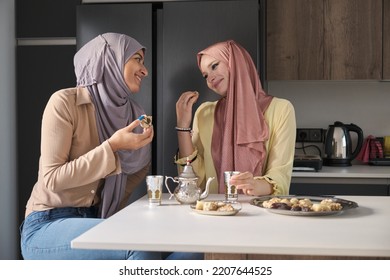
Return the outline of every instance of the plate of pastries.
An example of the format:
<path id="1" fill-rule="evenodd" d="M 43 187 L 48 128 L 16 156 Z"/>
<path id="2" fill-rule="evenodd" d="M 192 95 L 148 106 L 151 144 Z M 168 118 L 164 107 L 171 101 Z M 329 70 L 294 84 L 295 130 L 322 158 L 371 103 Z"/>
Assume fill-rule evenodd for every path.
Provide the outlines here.
<path id="1" fill-rule="evenodd" d="M 269 196 L 257 197 L 251 200 L 250 204 L 264 209 L 270 212 L 278 214 L 298 216 L 322 216 L 338 214 L 342 213 L 346 210 L 355 208 L 359 205 L 355 202 L 330 196 L 299 196 L 293 195 L 291 196 Z"/>
<path id="2" fill-rule="evenodd" d="M 208 201 L 198 200 L 195 205 L 191 205 L 191 209 L 195 212 L 199 214 L 205 215 L 220 216 L 232 216 L 237 214 L 241 209 L 241 204 L 237 202 L 219 201 Z"/>

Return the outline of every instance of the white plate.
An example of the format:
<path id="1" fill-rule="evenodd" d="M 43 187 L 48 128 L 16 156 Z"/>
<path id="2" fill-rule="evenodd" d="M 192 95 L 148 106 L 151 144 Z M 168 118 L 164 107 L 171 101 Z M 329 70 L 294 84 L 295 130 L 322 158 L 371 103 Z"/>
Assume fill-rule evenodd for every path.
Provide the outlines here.
<path id="1" fill-rule="evenodd" d="M 191 209 L 195 212 L 199 214 L 205 215 L 220 216 L 232 216 L 237 214 L 240 210 L 228 211 L 205 211 L 203 210 Z"/>
<path id="2" fill-rule="evenodd" d="M 231 216 L 235 215 L 240 211 L 242 207 L 240 203 L 238 202 L 217 201 L 216 201 L 214 202 L 223 202 L 227 204 L 231 204 L 233 206 L 234 210 L 235 211 L 211 211 L 199 210 L 195 208 L 195 205 L 190 205 L 190 208 L 195 212 L 199 214 L 205 215 L 220 216 Z"/>

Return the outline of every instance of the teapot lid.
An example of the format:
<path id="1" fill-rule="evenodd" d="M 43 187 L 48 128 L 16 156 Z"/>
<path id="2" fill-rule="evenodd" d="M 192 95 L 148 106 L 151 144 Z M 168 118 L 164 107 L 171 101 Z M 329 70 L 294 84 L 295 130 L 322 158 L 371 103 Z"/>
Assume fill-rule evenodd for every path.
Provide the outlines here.
<path id="1" fill-rule="evenodd" d="M 193 170 L 192 165 L 191 167 L 191 162 L 187 156 L 187 162 L 183 169 L 182 173 L 177 177 L 181 178 L 192 179 L 196 179 L 198 178 L 194 171 Z"/>

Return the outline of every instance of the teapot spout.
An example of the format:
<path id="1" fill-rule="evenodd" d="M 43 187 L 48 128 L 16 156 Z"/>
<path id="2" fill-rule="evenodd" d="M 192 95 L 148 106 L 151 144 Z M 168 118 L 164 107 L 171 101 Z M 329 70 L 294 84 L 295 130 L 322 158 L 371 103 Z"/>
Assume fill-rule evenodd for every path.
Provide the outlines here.
<path id="1" fill-rule="evenodd" d="M 204 192 L 200 195 L 200 200 L 205 199 L 209 194 L 209 186 L 211 182 L 216 178 L 213 177 L 209 177 L 211 178 L 207 178 L 209 179 L 207 180 Z"/>

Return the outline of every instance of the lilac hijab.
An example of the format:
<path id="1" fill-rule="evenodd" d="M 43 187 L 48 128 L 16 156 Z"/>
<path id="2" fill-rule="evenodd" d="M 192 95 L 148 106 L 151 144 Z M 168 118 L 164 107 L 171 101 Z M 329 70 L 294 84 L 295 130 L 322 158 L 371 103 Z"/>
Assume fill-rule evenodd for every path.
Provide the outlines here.
<path id="1" fill-rule="evenodd" d="M 100 143 L 102 143 L 112 136 L 114 132 L 128 125 L 138 117 L 145 113 L 141 106 L 131 99 L 131 92 L 125 82 L 123 75 L 126 62 L 138 51 L 145 48 L 133 38 L 123 34 L 110 33 L 106 33 L 96 37 L 83 46 L 76 54 L 74 58 L 75 72 L 77 80 L 77 86 L 85 87 L 89 90 L 92 101 L 95 107 L 97 126 Z M 104 186 L 101 193 L 100 217 L 104 218 L 109 217 L 119 210 L 118 208 L 125 194 L 127 180 L 127 176 L 139 171 L 149 163 L 151 159 L 151 144 L 137 150 L 127 151 L 118 151 L 121 164 L 122 173 L 105 178 Z M 138 133 L 142 132 L 142 128 L 138 127 L 132 132 Z"/>

